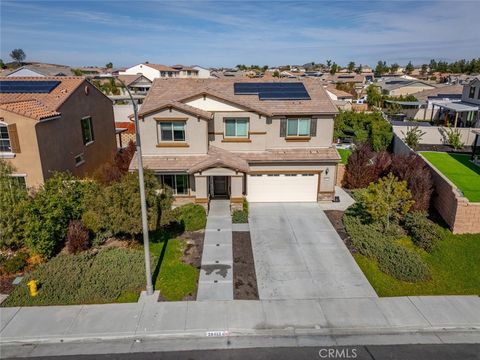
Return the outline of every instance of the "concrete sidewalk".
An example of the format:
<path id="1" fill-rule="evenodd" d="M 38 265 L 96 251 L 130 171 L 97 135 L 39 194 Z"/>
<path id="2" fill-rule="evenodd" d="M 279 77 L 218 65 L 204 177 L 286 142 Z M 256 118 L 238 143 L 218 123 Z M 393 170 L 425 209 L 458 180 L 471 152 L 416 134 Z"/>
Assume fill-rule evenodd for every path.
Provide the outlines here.
<path id="1" fill-rule="evenodd" d="M 197 300 L 233 300 L 233 264 L 232 241 L 232 224 L 230 212 L 230 204 L 229 200 L 211 200 L 210 205 L 205 232 L 200 274 L 199 279 L 197 295 Z"/>
<path id="2" fill-rule="evenodd" d="M 444 333 L 446 337 L 449 331 L 468 331 L 471 339 L 480 341 L 480 300 L 478 296 L 434 296 L 412 297 L 301 300 L 223 301 L 156 302 L 156 296 L 142 296 L 139 303 L 94 305 L 6 308 L 0 308 L 0 343 L 56 342 L 61 341 L 112 339 L 159 336 L 164 337 L 209 337 L 208 331 L 227 331 L 229 336 L 310 334 L 315 335 L 336 336 L 422 332 Z"/>

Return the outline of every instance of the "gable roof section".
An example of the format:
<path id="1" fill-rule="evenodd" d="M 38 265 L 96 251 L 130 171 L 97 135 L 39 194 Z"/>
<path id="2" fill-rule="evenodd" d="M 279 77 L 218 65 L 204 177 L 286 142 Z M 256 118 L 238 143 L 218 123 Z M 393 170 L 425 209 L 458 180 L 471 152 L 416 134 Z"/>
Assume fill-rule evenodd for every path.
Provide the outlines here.
<path id="1" fill-rule="evenodd" d="M 206 158 L 188 169 L 188 173 L 194 173 L 216 167 L 224 167 L 229 168 L 236 171 L 247 172 L 249 169 L 248 163 L 243 159 L 239 157 L 228 151 L 218 148 L 214 146 L 210 146 L 208 153 Z"/>
<path id="2" fill-rule="evenodd" d="M 85 82 L 84 77 L 65 77 L 23 77 L 1 78 L 1 81 L 36 81 L 57 80 L 61 83 L 49 93 L 0 93 L 0 108 L 8 111 L 32 118 L 36 120 L 41 120 L 60 115 L 58 109 L 81 84 Z"/>
<path id="3" fill-rule="evenodd" d="M 158 102 L 154 108 L 145 110 L 145 103 L 143 104 L 138 117 L 143 117 L 170 107 L 192 115 L 200 117 L 208 120 L 212 118 L 213 114 L 210 112 L 188 105 L 178 101 L 161 100 L 163 101 Z"/>
<path id="4" fill-rule="evenodd" d="M 169 102 L 178 102 L 182 103 L 187 100 L 199 95 L 204 94 L 214 97 L 267 116 L 300 115 L 329 114 L 336 114 L 338 111 L 318 79 L 311 79 L 308 78 L 300 80 L 295 79 L 289 80 L 284 79 L 278 80 L 268 79 L 268 82 L 302 82 L 310 95 L 311 100 L 260 100 L 258 95 L 238 95 L 234 93 L 234 82 L 266 82 L 262 79 L 155 79 L 143 103 L 140 115 L 144 115 L 155 111 Z"/>

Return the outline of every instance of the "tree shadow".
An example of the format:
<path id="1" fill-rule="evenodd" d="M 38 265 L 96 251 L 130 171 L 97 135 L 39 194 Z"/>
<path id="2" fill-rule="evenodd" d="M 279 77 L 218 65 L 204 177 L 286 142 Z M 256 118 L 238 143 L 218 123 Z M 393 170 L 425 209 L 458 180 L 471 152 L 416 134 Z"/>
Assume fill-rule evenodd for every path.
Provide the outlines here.
<path id="1" fill-rule="evenodd" d="M 161 268 L 167 249 L 169 240 L 174 238 L 180 235 L 184 232 L 185 226 L 182 220 L 180 223 L 175 221 L 161 227 L 155 231 L 151 232 L 152 243 L 163 243 L 162 249 L 159 257 L 155 266 L 152 276 L 152 282 L 154 286 L 159 275 Z"/>
<path id="2" fill-rule="evenodd" d="M 477 174 L 480 175 L 480 166 L 479 166 L 475 164 L 471 161 L 471 156 L 463 154 L 460 154 L 448 153 L 448 155 L 458 162 L 465 166 Z"/>

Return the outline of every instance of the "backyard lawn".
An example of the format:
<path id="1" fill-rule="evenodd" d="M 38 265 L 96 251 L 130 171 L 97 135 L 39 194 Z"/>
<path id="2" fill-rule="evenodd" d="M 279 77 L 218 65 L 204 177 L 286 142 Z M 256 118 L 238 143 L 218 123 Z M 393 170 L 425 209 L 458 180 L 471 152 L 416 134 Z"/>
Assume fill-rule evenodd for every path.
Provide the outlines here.
<path id="1" fill-rule="evenodd" d="M 453 154 L 442 152 L 421 152 L 421 154 L 452 182 L 461 190 L 466 198 L 473 202 L 480 202 L 480 167 L 472 163 L 469 155 L 459 154 Z"/>
<path id="2" fill-rule="evenodd" d="M 353 150 L 347 149 L 337 149 L 341 157 L 341 163 L 343 164 L 347 164 L 348 158 L 351 155 L 352 151 Z"/>
<path id="3" fill-rule="evenodd" d="M 438 248 L 429 254 L 420 250 L 419 253 L 428 265 L 433 278 L 429 281 L 410 283 L 398 280 L 380 271 L 376 262 L 362 255 L 356 253 L 354 257 L 360 267 L 379 296 L 435 295 L 480 295 L 480 234 L 453 235 L 450 231 L 444 229 L 444 238 L 439 243 Z"/>

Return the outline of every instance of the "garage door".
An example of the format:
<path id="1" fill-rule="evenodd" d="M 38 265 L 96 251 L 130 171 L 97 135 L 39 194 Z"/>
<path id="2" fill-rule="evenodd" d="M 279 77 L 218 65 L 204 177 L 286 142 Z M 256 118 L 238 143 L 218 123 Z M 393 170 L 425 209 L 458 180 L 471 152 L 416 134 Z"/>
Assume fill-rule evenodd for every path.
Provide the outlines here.
<path id="1" fill-rule="evenodd" d="M 273 174 L 247 175 L 247 198 L 249 202 L 317 202 L 318 174 Z"/>

